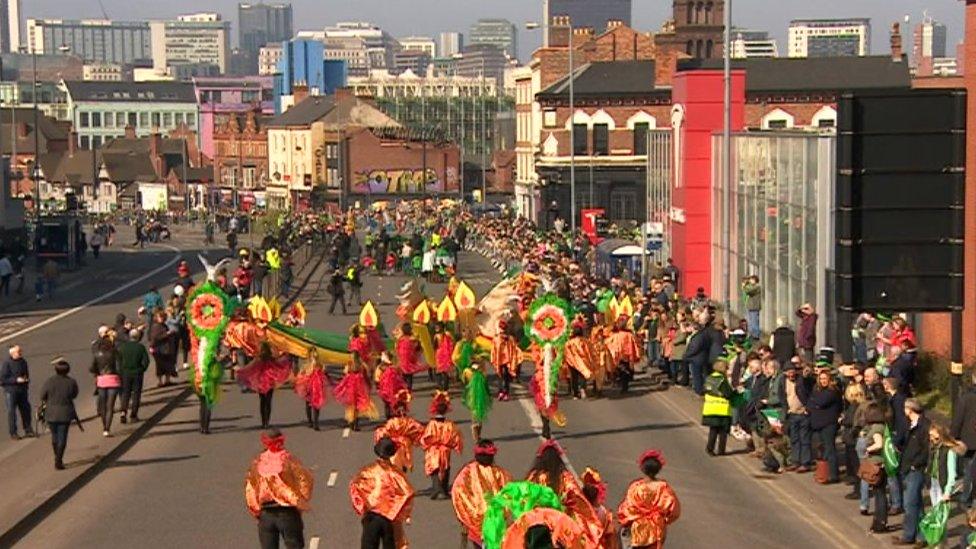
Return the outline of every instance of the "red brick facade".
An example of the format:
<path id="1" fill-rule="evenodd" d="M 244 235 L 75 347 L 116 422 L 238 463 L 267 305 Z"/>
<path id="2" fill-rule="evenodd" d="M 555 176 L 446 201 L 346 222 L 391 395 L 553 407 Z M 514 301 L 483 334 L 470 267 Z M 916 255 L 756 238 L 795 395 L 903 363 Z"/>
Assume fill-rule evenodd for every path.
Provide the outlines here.
<path id="1" fill-rule="evenodd" d="M 346 134 L 344 155 L 347 161 L 342 171 L 346 172 L 345 180 L 350 182 L 347 190 L 350 195 L 356 196 L 391 197 L 458 193 L 459 185 L 459 148 L 453 144 L 428 143 L 425 147 L 421 142 L 381 137 L 370 130 L 351 130 Z M 426 165 L 426 177 L 423 171 Z"/>
<path id="2" fill-rule="evenodd" d="M 264 188 L 269 176 L 268 141 L 266 128 L 259 122 L 260 111 L 249 111 L 243 116 L 232 114 L 225 123 L 215 128 L 213 137 L 214 145 L 214 179 L 219 186 L 227 188 L 250 189 Z"/>

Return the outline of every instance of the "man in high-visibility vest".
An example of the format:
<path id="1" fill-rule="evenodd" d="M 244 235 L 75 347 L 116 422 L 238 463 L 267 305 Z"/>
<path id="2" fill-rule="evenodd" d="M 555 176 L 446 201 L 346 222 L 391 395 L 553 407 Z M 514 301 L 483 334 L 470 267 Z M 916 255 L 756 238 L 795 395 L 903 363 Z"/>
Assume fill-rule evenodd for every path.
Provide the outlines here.
<path id="1" fill-rule="evenodd" d="M 732 406 L 733 390 L 726 376 L 728 369 L 728 364 L 722 360 L 718 360 L 713 366 L 713 372 L 706 378 L 704 386 L 704 400 L 702 412 L 702 424 L 709 427 L 709 432 L 706 450 L 707 454 L 712 456 L 725 454 L 728 434 L 730 430 L 732 421 Z M 716 441 L 718 445 L 718 450 L 716 454 Z"/>
<path id="2" fill-rule="evenodd" d="M 281 268 L 281 260 L 280 255 L 277 249 L 271 246 L 265 253 L 265 261 L 267 265 L 270 270 L 277 270 Z"/>

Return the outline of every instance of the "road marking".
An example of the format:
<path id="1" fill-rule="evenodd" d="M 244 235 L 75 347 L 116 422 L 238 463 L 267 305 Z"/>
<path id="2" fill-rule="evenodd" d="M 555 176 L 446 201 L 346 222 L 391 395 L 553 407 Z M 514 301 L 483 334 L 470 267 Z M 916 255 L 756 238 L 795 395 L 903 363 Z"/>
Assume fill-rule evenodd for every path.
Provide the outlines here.
<path id="1" fill-rule="evenodd" d="M 327 481 L 327 486 L 330 487 L 334 487 L 337 480 L 338 475 L 337 471 L 333 470 L 334 471 L 331 471 Z"/>
<path id="2" fill-rule="evenodd" d="M 518 401 L 530 421 L 530 427 L 537 433 L 539 440 L 546 440 L 541 434 L 542 423 L 541 418 L 533 403 L 530 403 L 529 399 L 518 399 Z M 564 464 L 574 477 L 578 478 L 580 477 L 565 453 L 560 456 Z"/>
<path id="3" fill-rule="evenodd" d="M 791 507 L 799 511 L 807 522 L 816 529 L 819 527 L 825 531 L 833 532 L 835 536 L 824 536 L 837 547 L 843 547 L 854 549 L 861 547 L 856 543 L 848 541 L 843 534 L 834 528 L 832 524 L 808 509 L 807 504 L 798 499 L 791 493 L 774 482 L 764 483 L 763 487 L 775 492 L 783 498 L 791 503 Z M 661 396 L 660 401 L 673 412 L 694 423 L 701 420 L 693 416 L 670 400 L 665 392 L 656 393 Z M 750 477 L 756 472 L 747 466 L 739 456 L 727 456 L 733 464 L 745 474 Z M 707 432 L 701 429 L 694 429 L 703 440 L 707 440 Z"/>
<path id="4" fill-rule="evenodd" d="M 349 429 L 348 427 L 344 429 L 342 434 L 342 438 L 348 438 L 350 434 L 350 427 Z"/>
<path id="5" fill-rule="evenodd" d="M 320 541 L 320 537 L 312 537 L 310 542 L 309 549 L 318 549 Z"/>
<path id="6" fill-rule="evenodd" d="M 0 343 L 14 339 L 77 313 L 91 306 L 102 302 L 113 296 L 122 292 L 170 268 L 180 260 L 182 252 L 177 248 L 173 246 L 163 244 L 159 245 L 170 250 L 177 254 L 166 264 L 101 296 L 88 301 L 80 305 L 21 330 L 6 336 L 0 337 Z"/>

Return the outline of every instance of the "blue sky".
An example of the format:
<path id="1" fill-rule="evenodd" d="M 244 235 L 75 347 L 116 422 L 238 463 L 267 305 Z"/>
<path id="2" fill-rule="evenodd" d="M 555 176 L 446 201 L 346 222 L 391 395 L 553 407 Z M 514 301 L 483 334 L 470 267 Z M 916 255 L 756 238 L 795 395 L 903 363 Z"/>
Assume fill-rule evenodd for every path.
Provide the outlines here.
<path id="1" fill-rule="evenodd" d="M 368 20 L 383 27 L 396 36 L 415 34 L 436 36 L 440 31 L 453 30 L 465 31 L 478 17 L 506 17 L 522 28 L 525 21 L 538 21 L 541 15 L 542 0 L 291 0 L 295 13 L 296 29 L 319 29 L 338 20 Z M 781 52 L 785 50 L 786 29 L 790 19 L 814 17 L 870 17 L 872 21 L 872 52 L 881 53 L 888 51 L 888 30 L 890 23 L 911 14 L 913 24 L 921 19 L 923 10 L 949 26 L 950 52 L 963 37 L 963 1 L 952 0 L 734 0 L 733 23 L 739 26 L 769 30 L 780 42 Z M 236 0 L 100 0 L 108 14 L 113 19 L 143 20 L 165 18 L 193 11 L 217 11 L 236 24 Z M 22 5 L 26 16 L 73 18 L 101 18 L 99 0 L 25 0 Z M 634 27 L 643 30 L 656 30 L 669 15 L 672 0 L 634 0 Z M 538 32 L 521 30 L 520 49 L 523 57 L 542 42 Z"/>

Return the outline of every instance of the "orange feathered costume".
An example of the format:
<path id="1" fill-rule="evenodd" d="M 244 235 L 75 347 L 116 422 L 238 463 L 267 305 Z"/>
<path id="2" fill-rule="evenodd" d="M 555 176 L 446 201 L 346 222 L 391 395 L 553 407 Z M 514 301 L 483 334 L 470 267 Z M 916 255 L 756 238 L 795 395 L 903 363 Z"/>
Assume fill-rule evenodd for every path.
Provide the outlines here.
<path id="1" fill-rule="evenodd" d="M 270 447 L 254 460 L 247 474 L 245 482 L 245 501 L 250 512 L 255 518 L 261 514 L 262 504 L 273 503 L 288 507 L 294 507 L 300 511 L 306 511 L 309 507 L 308 503 L 313 489 L 313 478 L 311 473 L 302 465 L 300 461 L 283 448 L 283 436 L 281 446 Z"/>
<path id="2" fill-rule="evenodd" d="M 414 445 L 418 443 L 424 431 L 424 426 L 412 417 L 406 416 L 390 418 L 385 424 L 377 429 L 374 434 L 374 442 L 378 442 L 382 437 L 388 437 L 396 443 L 396 453 L 390 460 L 394 465 L 408 472 L 413 470 L 412 450 Z"/>
<path id="3" fill-rule="evenodd" d="M 593 373 L 595 361 L 593 348 L 591 343 L 586 337 L 571 337 L 566 344 L 564 351 L 564 363 L 581 374 L 587 380 L 591 379 Z"/>
<path id="4" fill-rule="evenodd" d="M 482 524 L 488 503 L 494 495 L 512 480 L 512 475 L 507 471 L 498 465 L 483 466 L 473 460 L 460 470 L 453 484 L 451 491 L 451 496 L 455 512 L 458 519 L 467 531 L 468 538 L 479 545 L 482 543 Z"/>
<path id="5" fill-rule="evenodd" d="M 404 473 L 389 461 L 380 459 L 364 468 L 350 481 L 349 492 L 354 511 L 361 516 L 371 512 L 381 515 L 393 523 L 396 544 L 399 549 L 403 549 L 409 546 L 402 527 L 410 517 L 415 491 Z"/>
<path id="6" fill-rule="evenodd" d="M 662 548 L 665 542 L 667 526 L 680 518 L 680 502 L 668 482 L 644 478 L 631 483 L 617 513 L 620 526 L 630 528 L 631 541 L 634 546 Z"/>
<path id="7" fill-rule="evenodd" d="M 446 471 L 450 466 L 450 458 L 451 450 L 461 454 L 463 446 L 462 437 L 455 424 L 448 420 L 439 420 L 435 419 L 428 423 L 420 440 L 420 445 L 425 449 L 425 474 L 429 476 L 439 471 Z"/>
<path id="8" fill-rule="evenodd" d="M 570 471 L 563 471 L 558 495 L 564 506 L 566 514 L 582 525 L 587 537 L 595 547 L 601 537 L 603 532 L 602 522 L 591 505 L 586 499 L 578 482 Z M 549 486 L 548 474 L 542 471 L 532 470 L 526 480 L 545 486 Z"/>
<path id="9" fill-rule="evenodd" d="M 586 533 L 581 525 L 567 515 L 555 509 L 540 507 L 523 514 L 518 520 L 509 527 L 502 542 L 501 549 L 523 549 L 525 545 L 525 539 L 528 532 L 533 526 L 544 525 L 551 533 L 553 544 L 566 549 L 584 549 L 598 546 L 588 544 Z"/>

